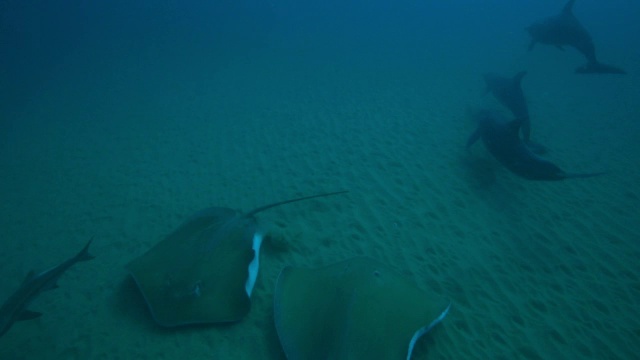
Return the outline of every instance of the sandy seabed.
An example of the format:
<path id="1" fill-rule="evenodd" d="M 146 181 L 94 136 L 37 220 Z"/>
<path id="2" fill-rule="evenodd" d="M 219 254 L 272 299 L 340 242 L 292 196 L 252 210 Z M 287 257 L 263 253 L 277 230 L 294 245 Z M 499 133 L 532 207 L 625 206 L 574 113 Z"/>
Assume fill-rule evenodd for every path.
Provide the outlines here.
<path id="1" fill-rule="evenodd" d="M 30 307 L 45 314 L 40 319 L 19 323 L 0 339 L 0 359 L 284 359 L 273 324 L 273 289 L 280 270 L 286 265 L 316 267 L 363 254 L 386 263 L 435 296 L 450 299 L 453 305 L 444 323 L 420 341 L 414 359 L 634 359 L 640 351 L 640 186 L 639 76 L 585 78 L 574 75 L 568 62 L 549 75 L 534 66 L 523 83 L 530 98 L 535 138 L 550 148 L 549 157 L 570 172 L 607 171 L 602 177 L 549 183 L 524 181 L 501 168 L 478 143 L 469 155 L 462 147 L 474 126 L 465 116 L 466 106 L 499 106 L 481 95 L 480 71 L 449 63 L 419 71 L 353 67 L 320 62 L 314 65 L 251 58 L 219 66 L 208 73 L 185 68 L 151 84 L 149 78 L 135 79 L 136 66 L 121 59 L 120 69 L 133 69 L 101 78 L 83 77 L 83 69 L 61 68 L 13 118 L 0 153 L 2 175 L 0 221 L 2 277 L 0 292 L 4 298 L 17 288 L 28 270 L 50 267 L 76 253 L 92 236 L 94 261 L 78 264 L 62 277 L 59 289 L 41 295 Z M 278 207 L 257 216 L 268 233 L 250 314 L 238 324 L 167 330 L 156 327 L 123 265 L 153 246 L 193 212 L 214 205 L 247 210 L 273 201 L 344 189 L 350 194 Z"/>

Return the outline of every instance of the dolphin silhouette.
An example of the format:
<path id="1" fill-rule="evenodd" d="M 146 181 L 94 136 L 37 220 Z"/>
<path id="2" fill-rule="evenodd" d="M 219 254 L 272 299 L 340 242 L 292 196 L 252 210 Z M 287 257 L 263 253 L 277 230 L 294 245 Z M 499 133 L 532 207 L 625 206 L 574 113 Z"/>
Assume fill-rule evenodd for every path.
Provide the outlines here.
<path id="1" fill-rule="evenodd" d="M 521 86 L 522 79 L 526 75 L 526 71 L 521 71 L 512 77 L 506 77 L 493 73 L 487 73 L 483 75 L 486 85 L 486 92 L 490 92 L 500 103 L 510 110 L 514 117 L 521 121 L 521 127 L 522 139 L 531 150 L 537 154 L 544 154 L 548 150 L 542 145 L 530 140 L 531 129 L 529 112 L 527 102 Z"/>
<path id="2" fill-rule="evenodd" d="M 529 50 L 533 49 L 536 43 L 553 45 L 561 49 L 565 46 L 571 46 L 583 54 L 587 60 L 586 64 L 577 68 L 575 73 L 586 74 L 599 73 L 622 74 L 626 74 L 626 71 L 618 67 L 602 63 L 597 60 L 595 51 L 595 47 L 591 36 L 574 15 L 572 10 L 575 0 L 569 0 L 558 15 L 549 17 L 536 22 L 526 28 L 531 37 L 531 41 L 529 46 Z"/>
<path id="3" fill-rule="evenodd" d="M 489 152 L 507 169 L 518 176 L 531 180 L 554 181 L 572 178 L 585 178 L 600 175 L 603 172 L 591 173 L 567 173 L 551 162 L 535 154 L 531 150 L 520 138 L 518 134 L 522 121 L 518 119 L 511 121 L 507 120 L 504 116 L 496 112 L 488 110 L 481 110 L 474 115 L 478 123 L 478 127 L 469 138 L 466 144 L 467 150 L 480 138 Z"/>
<path id="4" fill-rule="evenodd" d="M 530 137 L 530 126 L 528 106 L 521 87 L 522 78 L 526 75 L 526 71 L 521 71 L 511 78 L 502 76 L 494 73 L 487 73 L 483 75 L 486 85 L 486 92 L 490 92 L 499 102 L 511 111 L 515 118 L 521 119 L 521 129 L 524 142 L 528 142 Z"/>

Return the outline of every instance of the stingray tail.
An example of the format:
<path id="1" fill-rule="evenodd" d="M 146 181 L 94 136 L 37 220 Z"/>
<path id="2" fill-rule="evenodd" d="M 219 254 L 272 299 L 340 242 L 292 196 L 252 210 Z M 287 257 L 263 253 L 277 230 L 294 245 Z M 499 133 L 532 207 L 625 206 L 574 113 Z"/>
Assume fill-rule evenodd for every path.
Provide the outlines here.
<path id="1" fill-rule="evenodd" d="M 245 215 L 245 216 L 249 217 L 254 215 L 260 212 L 271 208 L 290 203 L 295 202 L 316 198 L 323 197 L 331 196 L 346 193 L 349 191 L 337 191 L 339 192 L 334 192 L 315 195 L 298 198 L 283 201 L 262 206 L 252 210 Z"/>
<path id="2" fill-rule="evenodd" d="M 587 178 L 599 176 L 605 174 L 605 172 L 595 172 L 593 173 L 568 173 L 564 174 L 564 179 L 577 178 Z"/>
<path id="3" fill-rule="evenodd" d="M 581 66 L 576 69 L 576 73 L 581 74 L 626 74 L 626 71 L 624 69 L 611 65 L 606 64 L 596 61 L 590 61 L 585 65 Z"/>

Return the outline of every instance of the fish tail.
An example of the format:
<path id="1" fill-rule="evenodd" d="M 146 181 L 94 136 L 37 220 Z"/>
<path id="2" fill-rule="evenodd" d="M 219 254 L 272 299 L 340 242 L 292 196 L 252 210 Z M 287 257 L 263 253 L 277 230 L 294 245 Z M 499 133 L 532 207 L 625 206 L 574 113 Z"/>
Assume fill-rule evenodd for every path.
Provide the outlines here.
<path id="1" fill-rule="evenodd" d="M 93 240 L 93 236 L 85 246 L 76 256 L 77 261 L 87 261 L 92 259 L 96 257 L 89 253 L 89 247 Z"/>

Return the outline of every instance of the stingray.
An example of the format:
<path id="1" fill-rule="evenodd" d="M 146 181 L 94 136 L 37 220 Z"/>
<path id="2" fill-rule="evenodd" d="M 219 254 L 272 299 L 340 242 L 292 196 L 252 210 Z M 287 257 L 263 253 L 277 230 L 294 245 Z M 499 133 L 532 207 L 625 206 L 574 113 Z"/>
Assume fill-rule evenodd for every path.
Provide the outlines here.
<path id="1" fill-rule="evenodd" d="M 386 266 L 369 258 L 359 257 L 316 269 L 286 267 L 278 277 L 274 298 L 274 316 L 277 333 L 288 360 L 311 359 L 410 359 L 417 340 L 444 319 L 450 307 L 447 303 L 421 290 Z"/>
<path id="2" fill-rule="evenodd" d="M 346 193 L 342 191 L 298 198 L 279 202 L 259 207 L 246 213 L 223 207 L 213 207 L 202 210 L 194 214 L 173 232 L 143 255 L 133 260 L 126 266 L 140 290 L 155 321 L 161 326 L 172 327 L 196 324 L 225 323 L 241 320 L 250 311 L 250 297 L 255 284 L 259 266 L 259 252 L 263 237 L 255 217 L 257 213 L 278 206 L 298 201 Z"/>

